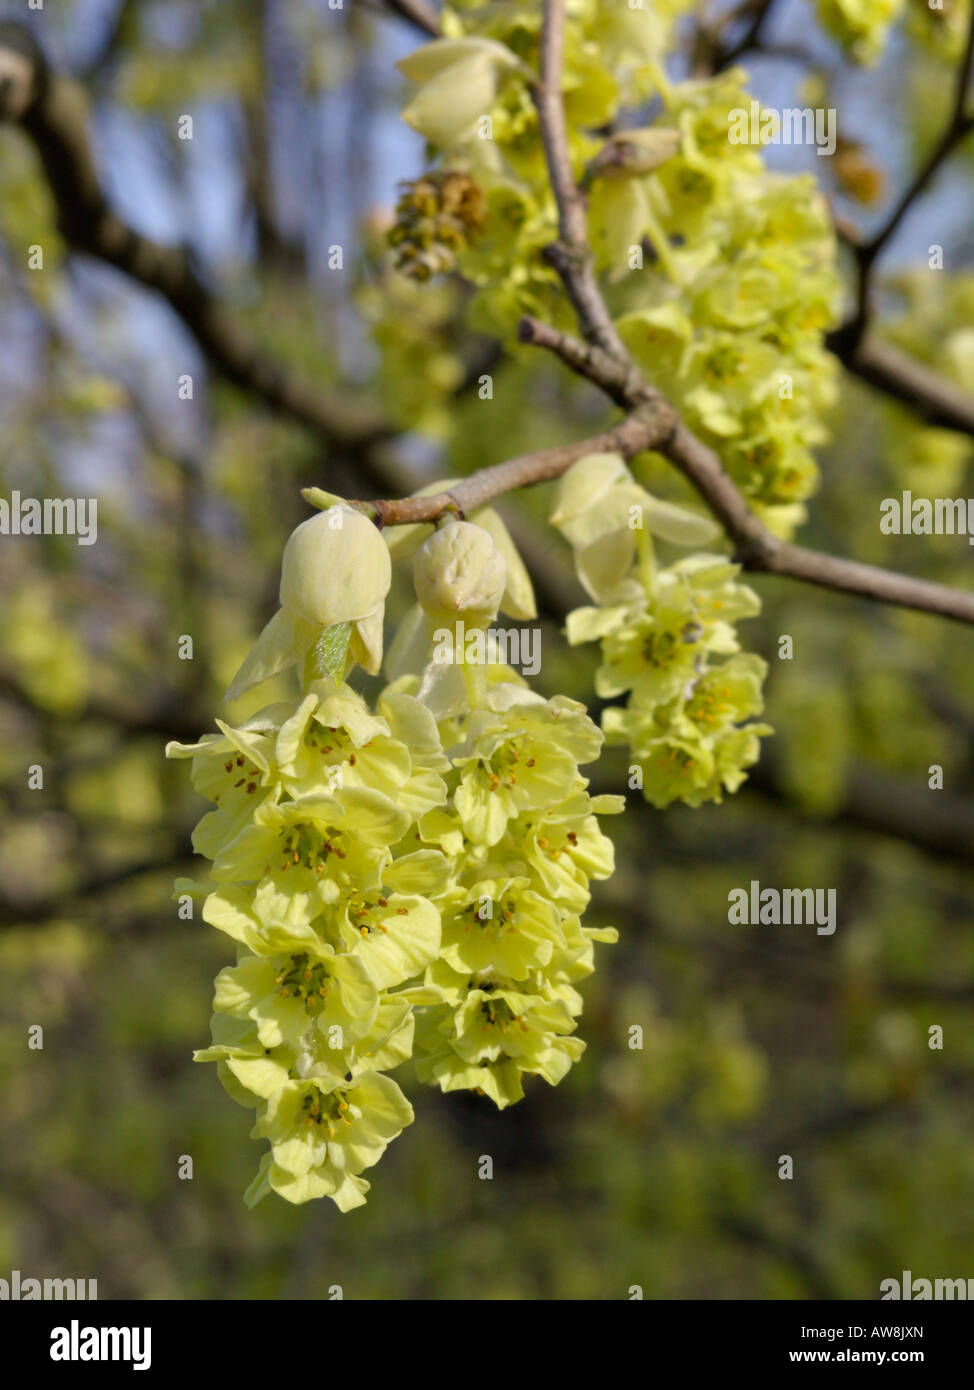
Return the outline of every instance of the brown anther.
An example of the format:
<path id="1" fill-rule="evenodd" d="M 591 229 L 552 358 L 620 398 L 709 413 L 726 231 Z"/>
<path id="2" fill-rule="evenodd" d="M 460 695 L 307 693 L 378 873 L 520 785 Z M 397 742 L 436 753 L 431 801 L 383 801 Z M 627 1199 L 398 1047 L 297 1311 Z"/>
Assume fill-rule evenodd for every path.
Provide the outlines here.
<path id="1" fill-rule="evenodd" d="M 408 915 L 408 909 L 402 908 L 396 908 L 396 915 Z"/>

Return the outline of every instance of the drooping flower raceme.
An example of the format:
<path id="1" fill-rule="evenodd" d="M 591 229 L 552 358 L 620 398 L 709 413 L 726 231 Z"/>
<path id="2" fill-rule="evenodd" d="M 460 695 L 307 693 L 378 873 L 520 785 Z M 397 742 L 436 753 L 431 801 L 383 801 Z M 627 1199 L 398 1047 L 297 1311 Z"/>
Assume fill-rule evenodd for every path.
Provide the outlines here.
<path id="1" fill-rule="evenodd" d="M 364 1174 L 413 1118 L 412 1106 L 389 1073 L 416 1055 L 417 1076 L 446 1090 L 472 1087 L 504 1106 L 521 1097 L 525 1074 L 556 1084 L 584 1047 L 574 1033 L 582 1001 L 574 985 L 593 969 L 592 941 L 614 939 L 615 932 L 582 927 L 589 882 L 613 871 L 612 846 L 598 828 L 596 813 L 620 810 L 622 798 L 590 798 L 578 766 L 596 759 L 603 737 L 578 703 L 561 697 L 543 701 L 508 667 L 464 669 L 461 643 L 448 663 L 432 661 L 428 641 L 420 669 L 400 676 L 380 694 L 375 711 L 342 678 L 356 652 L 372 663 L 375 647 L 351 634 L 380 610 L 390 561 L 384 542 L 368 518 L 343 508 L 345 535 L 356 535 L 373 570 L 358 586 L 348 551 L 324 525 L 328 511 L 298 529 L 287 544 L 281 588 L 282 613 L 315 629 L 303 656 L 301 694 L 189 745 L 169 744 L 169 756 L 192 759 L 193 786 L 213 804 L 194 831 L 194 848 L 212 862 L 207 883 L 178 882 L 176 891 L 203 898 L 202 919 L 234 940 L 237 958 L 216 977 L 211 1044 L 196 1059 L 214 1062 L 230 1096 L 255 1111 L 254 1136 L 270 1144 L 245 1198 L 251 1206 L 271 1190 L 293 1203 L 327 1195 L 344 1211 L 362 1204 L 370 1184 Z M 504 532 L 458 522 L 435 529 L 415 558 L 416 591 L 430 627 L 452 621 L 485 628 L 503 600 L 534 611 L 530 586 Z M 244 663 L 247 685 L 282 668 L 267 657 L 266 629 L 259 657 Z M 385 563 L 373 564 L 373 535 L 382 545 Z M 509 553 L 516 597 L 508 600 Z M 349 638 L 336 647 L 336 628 Z"/>
<path id="2" fill-rule="evenodd" d="M 453 740 L 447 802 L 419 821 L 420 837 L 449 856 L 452 877 L 437 901 L 442 921 L 442 955 L 426 971 L 426 984 L 440 994 L 441 1002 L 423 1009 L 417 1023 L 417 1075 L 447 1091 L 475 1088 L 503 1107 L 522 1097 L 524 1075 L 537 1075 L 556 1085 L 585 1046 L 574 1034 L 583 1001 L 573 985 L 593 969 L 593 942 L 615 940 L 615 930 L 582 927 L 580 917 L 589 900 L 589 881 L 611 875 L 614 847 L 599 829 L 595 814 L 622 810 L 622 797 L 590 797 L 579 767 L 598 757 L 603 737 L 580 704 L 564 697 L 542 700 L 508 667 L 480 671 L 481 680 L 467 679 L 458 643 L 454 662 L 401 682 L 427 695 Z M 444 620 L 444 590 L 458 579 L 465 621 L 486 625 L 494 615 L 504 590 L 503 565 L 485 533 L 462 523 L 446 525 L 428 540 L 416 558 L 417 593 L 432 621 Z"/>

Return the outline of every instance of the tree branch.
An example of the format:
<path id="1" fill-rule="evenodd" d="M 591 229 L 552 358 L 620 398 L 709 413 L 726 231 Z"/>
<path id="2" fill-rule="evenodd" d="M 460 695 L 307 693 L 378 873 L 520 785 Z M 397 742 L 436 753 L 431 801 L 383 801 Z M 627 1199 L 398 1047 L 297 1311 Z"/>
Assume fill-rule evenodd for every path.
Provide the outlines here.
<path id="1" fill-rule="evenodd" d="M 565 12 L 563 0 L 545 0 L 541 44 L 541 78 L 535 97 L 550 179 L 556 195 L 563 252 L 554 261 L 577 312 L 584 336 L 596 347 L 587 347 L 527 316 L 521 321 L 519 337 L 555 351 L 571 368 L 602 387 L 613 401 L 633 409 L 649 409 L 668 421 L 657 447 L 695 487 L 737 548 L 736 557 L 747 570 L 779 574 L 827 588 L 974 623 L 974 595 L 782 542 L 759 521 L 723 468 L 718 455 L 690 432 L 662 396 L 644 382 L 616 333 L 593 272 L 587 238 L 583 197 L 574 183 L 570 165 L 564 110 L 560 92 Z M 963 96 L 959 98 L 956 109 L 963 110 Z"/>
<path id="2" fill-rule="evenodd" d="M 974 398 L 957 385 L 945 379 L 933 369 L 882 339 L 871 337 L 852 344 L 852 338 L 844 338 L 844 330 L 840 329 L 826 339 L 826 346 L 840 358 L 847 370 L 885 395 L 902 403 L 927 424 L 974 436 Z"/>
<path id="3" fill-rule="evenodd" d="M 738 41 L 721 48 L 717 52 L 713 70 L 718 71 L 729 67 L 748 51 L 758 46 L 765 25 L 769 18 L 774 0 L 748 0 L 732 18 L 737 18 L 750 13 L 752 17 L 747 28 Z"/>
<path id="4" fill-rule="evenodd" d="M 371 514 L 380 526 L 433 522 L 448 512 L 462 518 L 503 494 L 516 489 L 559 477 L 576 461 L 590 453 L 617 452 L 627 458 L 658 443 L 660 427 L 653 417 L 637 411 L 614 428 L 596 436 L 569 444 L 518 456 L 472 475 L 447 491 L 431 496 L 355 503 Z"/>
<path id="5" fill-rule="evenodd" d="M 17 122 L 36 147 L 56 205 L 59 230 L 74 250 L 89 254 L 112 265 L 163 296 L 185 324 L 216 369 L 230 382 L 259 396 L 273 411 L 299 422 L 329 444 L 340 448 L 361 447 L 397 432 L 382 416 L 349 400 L 346 393 L 324 389 L 291 376 L 263 352 L 255 338 L 228 314 L 197 277 L 186 248 L 161 245 L 137 233 L 111 210 L 100 186 L 87 134 L 87 115 L 81 89 L 51 70 L 38 44 L 25 26 L 12 22 L 0 24 L 0 120 Z"/>
<path id="6" fill-rule="evenodd" d="M 957 590 L 783 542 L 772 534 L 748 506 L 744 498 L 723 468 L 720 457 L 686 427 L 673 411 L 674 424 L 653 447 L 669 459 L 695 488 L 736 546 L 736 558 L 746 570 L 790 577 L 810 584 L 895 605 L 933 613 L 967 623 L 974 623 L 974 593 Z M 647 386 L 634 381 L 628 368 L 594 349 L 527 316 L 520 321 L 520 340 L 549 348 L 571 368 L 602 388 L 617 403 L 644 410 Z"/>
<path id="7" fill-rule="evenodd" d="M 870 314 L 870 295 L 873 266 L 910 209 L 957 146 L 974 127 L 974 116 L 966 113 L 967 93 L 974 61 L 974 7 L 969 20 L 965 49 L 957 75 L 954 96 L 948 121 L 940 137 L 879 230 L 867 242 L 847 235 L 843 239 L 849 244 L 855 256 L 858 274 L 858 291 L 856 311 L 852 319 L 839 333 L 838 338 L 845 350 L 844 360 L 851 361 L 868 326 Z"/>
<path id="8" fill-rule="evenodd" d="M 558 210 L 560 240 L 546 248 L 546 256 L 560 276 L 575 310 L 584 338 L 622 360 L 627 360 L 627 354 L 605 305 L 595 276 L 588 239 L 585 196 L 576 184 L 571 164 L 566 123 L 561 93 L 565 17 L 564 0 L 545 0 L 540 45 L 540 72 L 532 90 L 550 180 Z"/>
<path id="9" fill-rule="evenodd" d="M 441 36 L 439 15 L 435 8 L 424 0 L 386 0 L 387 7 L 418 29 L 435 39 Z"/>

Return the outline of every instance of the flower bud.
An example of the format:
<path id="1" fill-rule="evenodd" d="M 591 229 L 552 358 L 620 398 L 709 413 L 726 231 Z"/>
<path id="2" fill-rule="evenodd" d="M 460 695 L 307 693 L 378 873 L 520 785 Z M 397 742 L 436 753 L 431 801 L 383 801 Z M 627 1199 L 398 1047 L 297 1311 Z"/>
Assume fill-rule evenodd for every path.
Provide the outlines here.
<path id="1" fill-rule="evenodd" d="M 387 547 L 375 525 L 361 512 L 351 508 L 333 507 L 301 523 L 288 538 L 283 554 L 280 591 L 281 604 L 307 621 L 327 627 L 339 623 L 361 619 L 382 604 L 391 582 L 391 563 Z"/>
<path id="2" fill-rule="evenodd" d="M 487 623 L 495 616 L 504 593 L 506 576 L 506 566 L 490 535 L 479 526 L 464 522 L 454 522 L 436 530 L 418 551 L 414 561 L 414 581 L 419 602 L 429 617 L 438 620 L 460 617 L 476 623 Z"/>
<path id="3" fill-rule="evenodd" d="M 472 137 L 478 119 L 492 109 L 504 77 L 523 66 L 513 52 L 497 41 L 476 37 L 438 39 L 423 46 L 399 62 L 396 67 L 409 79 L 419 84 L 419 90 L 402 113 L 403 119 L 433 144 L 443 148 L 450 148 Z"/>
<path id="4" fill-rule="evenodd" d="M 653 127 L 620 131 L 611 136 L 586 170 L 586 181 L 590 182 L 595 178 L 623 178 L 642 177 L 653 172 L 673 157 L 680 147 L 682 136 L 678 130 Z"/>

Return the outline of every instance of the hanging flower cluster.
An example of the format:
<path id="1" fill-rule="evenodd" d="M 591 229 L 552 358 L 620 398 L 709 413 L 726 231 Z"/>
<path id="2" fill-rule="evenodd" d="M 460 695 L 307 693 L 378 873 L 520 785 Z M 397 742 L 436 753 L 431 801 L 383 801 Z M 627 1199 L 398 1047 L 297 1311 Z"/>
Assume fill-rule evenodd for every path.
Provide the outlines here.
<path id="1" fill-rule="evenodd" d="M 294 1203 L 328 1195 L 343 1211 L 362 1204 L 370 1185 L 364 1175 L 413 1117 L 411 1105 L 390 1073 L 416 1054 L 417 1076 L 446 1090 L 477 1089 L 503 1107 L 522 1096 L 524 1074 L 557 1084 L 584 1046 L 573 1034 L 582 1003 L 574 984 L 593 969 L 592 943 L 616 935 L 581 926 L 590 880 L 612 873 L 612 845 L 598 829 L 595 812 L 621 810 L 622 798 L 589 798 L 579 765 L 596 759 L 603 737 L 578 703 L 564 698 L 544 701 L 508 666 L 466 663 L 460 641 L 446 660 L 429 661 L 386 686 L 373 712 L 344 679 L 358 659 L 375 668 L 391 560 L 385 540 L 362 513 L 338 503 L 296 529 L 285 550 L 279 610 L 233 682 L 234 694 L 296 664 L 303 670 L 299 700 L 270 706 L 235 728 L 225 722 L 195 745 L 169 744 L 169 756 L 192 759 L 193 786 L 213 804 L 194 831 L 194 849 L 213 862 L 207 884 L 177 883 L 177 892 L 205 896 L 202 919 L 234 940 L 238 959 L 216 977 L 211 1045 L 195 1056 L 215 1063 L 230 1096 L 257 1111 L 253 1135 L 270 1143 L 245 1199 L 252 1205 L 272 1190 Z M 425 540 L 415 557 L 415 584 L 430 637 L 447 622 L 483 631 L 509 591 L 504 551 L 481 526 L 450 521 Z M 514 573 L 515 609 L 532 602 L 521 575 Z"/>
<path id="2" fill-rule="evenodd" d="M 762 687 L 767 665 L 759 656 L 740 652 L 734 624 L 760 611 L 757 595 L 737 579 L 739 567 L 718 555 L 696 552 L 661 570 L 655 562 L 652 534 L 682 546 L 711 538 L 714 528 L 703 518 L 659 501 L 637 485 L 619 455 L 601 454 L 579 459 L 560 480 L 551 520 L 573 545 L 579 578 L 597 605 L 576 609 L 567 619 L 567 636 L 571 645 L 599 639 L 603 658 L 595 678 L 596 693 L 608 700 L 629 693 L 626 707 L 610 706 L 603 715 L 603 728 L 611 744 L 629 744 L 637 767 L 633 782 L 654 805 L 661 807 L 679 799 L 694 807 L 737 789 L 758 757 L 760 737 L 771 732 L 770 726 L 748 722 L 763 709 Z"/>

